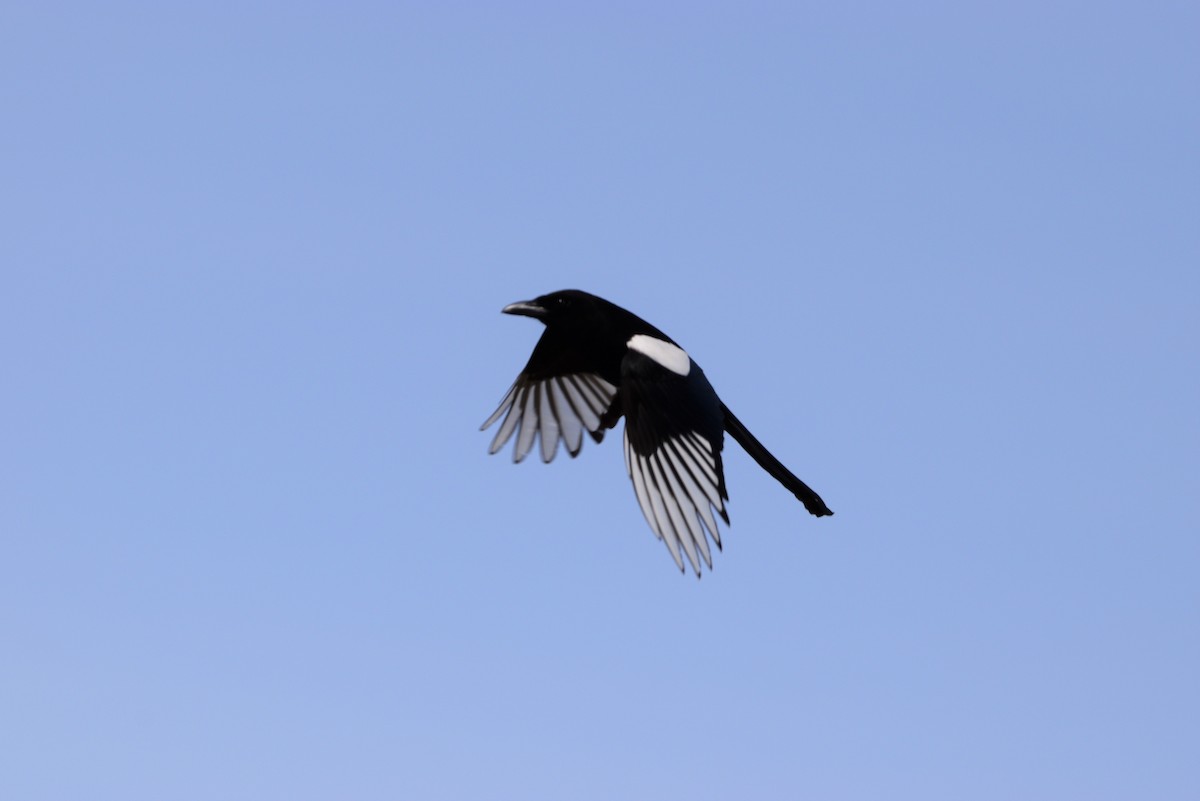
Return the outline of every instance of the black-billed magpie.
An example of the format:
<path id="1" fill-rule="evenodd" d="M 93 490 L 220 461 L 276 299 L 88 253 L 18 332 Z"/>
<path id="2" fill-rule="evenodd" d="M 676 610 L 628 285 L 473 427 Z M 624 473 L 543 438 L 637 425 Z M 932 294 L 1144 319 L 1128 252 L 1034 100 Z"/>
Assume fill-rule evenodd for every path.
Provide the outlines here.
<path id="1" fill-rule="evenodd" d="M 626 466 L 643 513 L 654 533 L 665 542 L 680 571 L 684 570 L 684 554 L 699 577 L 701 556 L 711 571 L 712 564 L 706 531 L 720 550 L 721 542 L 713 510 L 729 525 L 721 452 L 725 431 L 817 517 L 833 514 L 819 496 L 769 453 L 721 401 L 698 365 L 668 335 L 612 302 L 579 290 L 563 290 L 503 307 L 502 313 L 533 317 L 547 326 L 526 365 L 481 431 L 504 419 L 489 448 L 493 455 L 515 435 L 514 462 L 521 462 L 539 438 L 542 461 L 551 462 L 561 439 L 572 458 L 581 451 L 584 430 L 597 442 L 625 416 L 624 449 Z"/>

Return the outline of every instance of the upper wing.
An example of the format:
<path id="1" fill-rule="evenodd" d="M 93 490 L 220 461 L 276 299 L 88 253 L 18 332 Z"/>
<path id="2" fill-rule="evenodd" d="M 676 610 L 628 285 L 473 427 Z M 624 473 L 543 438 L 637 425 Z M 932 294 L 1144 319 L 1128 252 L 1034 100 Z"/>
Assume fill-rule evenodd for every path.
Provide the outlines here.
<path id="1" fill-rule="evenodd" d="M 517 436 L 513 460 L 518 463 L 528 454 L 540 434 L 542 461 L 550 463 L 556 452 L 558 441 L 562 439 L 571 457 L 576 456 L 581 449 L 584 429 L 595 436 L 602 428 L 601 421 L 616 395 L 616 387 L 594 373 L 578 373 L 532 377 L 526 372 L 522 372 L 507 393 L 496 410 L 482 426 L 481 430 L 487 429 L 503 416 L 503 421 L 490 446 L 489 453 L 495 454 L 516 432 Z"/>
<path id="2" fill-rule="evenodd" d="M 683 554 L 699 576 L 701 559 L 712 569 L 708 537 L 720 548 L 721 542 L 713 510 L 727 523 L 729 519 L 724 503 L 727 499 L 721 455 L 723 440 L 720 401 L 697 365 L 693 361 L 686 377 L 667 372 L 638 370 L 638 360 L 646 357 L 631 351 L 623 368 L 622 391 L 626 420 L 624 442 L 626 466 L 642 510 L 653 532 L 664 541 L 680 570 L 684 569 Z"/>

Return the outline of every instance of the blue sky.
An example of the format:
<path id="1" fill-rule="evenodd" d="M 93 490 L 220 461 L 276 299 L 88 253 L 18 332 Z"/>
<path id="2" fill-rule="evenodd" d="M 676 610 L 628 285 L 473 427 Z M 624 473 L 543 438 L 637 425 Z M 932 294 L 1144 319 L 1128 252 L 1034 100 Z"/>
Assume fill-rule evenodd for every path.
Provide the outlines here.
<path id="1" fill-rule="evenodd" d="M 0 488 L 0 797 L 18 799 L 724 799 L 1193 799 L 1200 795 L 1200 370 L 1200 14 L 1193 3 L 1047 3 L 972 4 L 205 4 L 10 4 L 0 14 L 2 228 Z M 501 305 L 567 286 L 593 290 L 649 319 L 686 347 L 736 414 L 838 513 L 817 521 L 731 443 L 725 453 L 732 522 L 711 575 L 683 577 L 642 520 L 615 440 L 547 465 L 486 454 L 490 436 L 478 432 L 541 334 L 537 322 L 499 315 Z"/>

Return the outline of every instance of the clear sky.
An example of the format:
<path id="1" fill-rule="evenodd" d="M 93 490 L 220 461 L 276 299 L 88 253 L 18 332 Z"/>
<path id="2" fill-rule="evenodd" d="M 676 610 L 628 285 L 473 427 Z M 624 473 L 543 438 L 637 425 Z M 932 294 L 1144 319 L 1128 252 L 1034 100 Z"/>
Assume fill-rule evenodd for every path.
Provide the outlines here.
<path id="1" fill-rule="evenodd" d="M 0 12 L 0 271 L 0 797 L 17 800 L 372 799 L 1198 799 L 1200 789 L 1200 8 L 1194 2 L 420 4 L 7 3 Z M 736 414 L 837 512 L 816 520 L 730 442 L 725 455 L 732 522 L 712 573 L 682 576 L 641 518 L 616 439 L 547 465 L 486 454 L 490 436 L 477 431 L 528 357 L 542 326 L 498 313 L 502 305 L 568 286 L 591 290 L 647 318 L 686 347 Z"/>

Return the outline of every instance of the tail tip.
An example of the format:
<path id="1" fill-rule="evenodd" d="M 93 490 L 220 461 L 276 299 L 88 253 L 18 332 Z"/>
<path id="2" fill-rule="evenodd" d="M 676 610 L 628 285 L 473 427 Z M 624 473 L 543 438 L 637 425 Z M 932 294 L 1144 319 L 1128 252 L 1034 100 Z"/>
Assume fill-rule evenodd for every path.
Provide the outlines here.
<path id="1" fill-rule="evenodd" d="M 805 508 L 815 517 L 831 516 L 835 513 L 826 506 L 820 498 L 804 501 Z"/>

